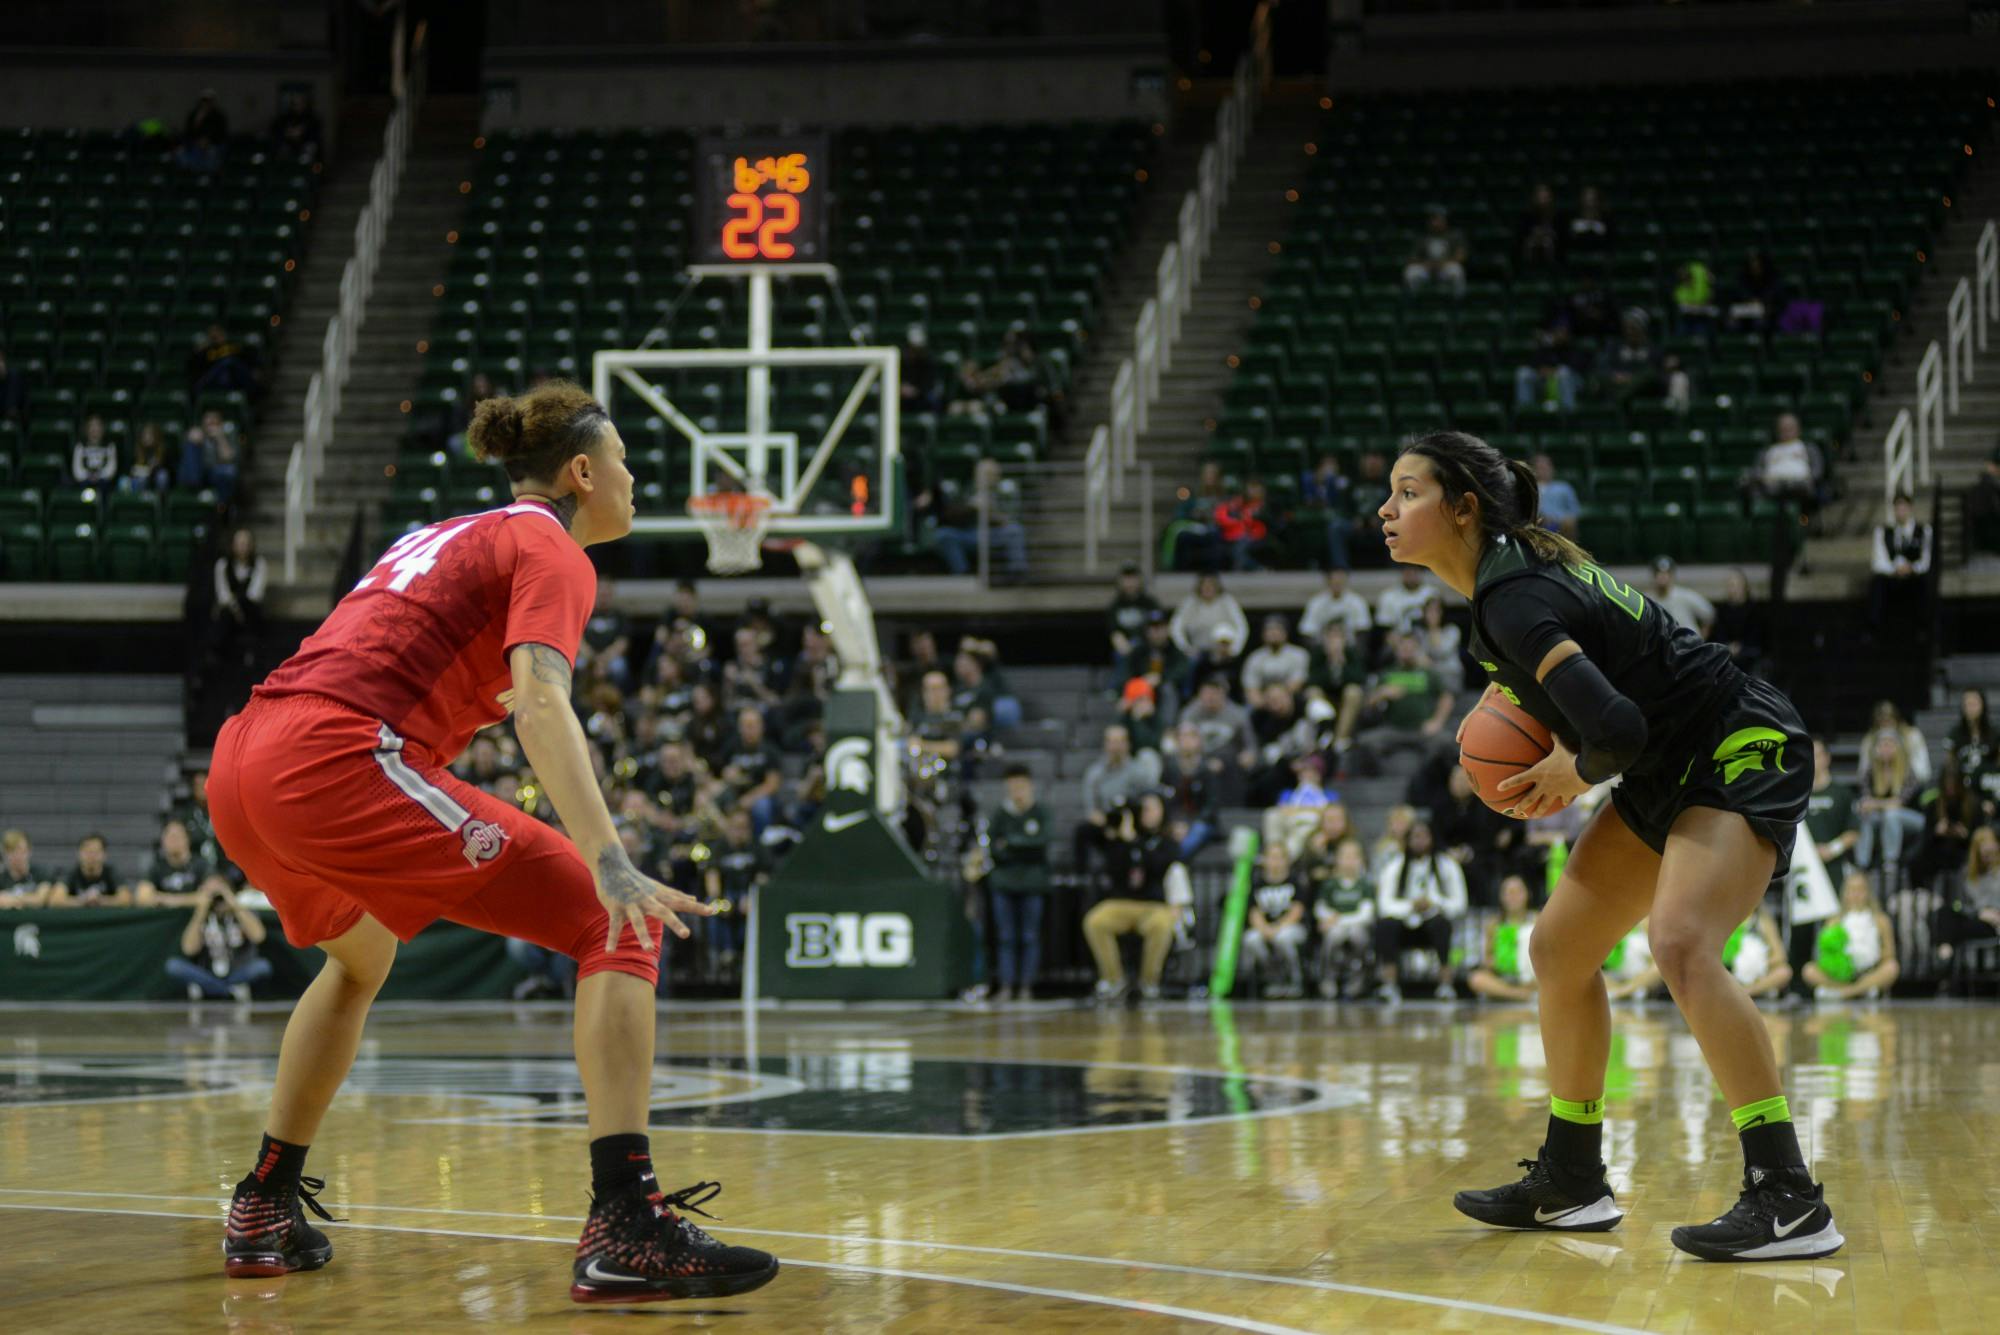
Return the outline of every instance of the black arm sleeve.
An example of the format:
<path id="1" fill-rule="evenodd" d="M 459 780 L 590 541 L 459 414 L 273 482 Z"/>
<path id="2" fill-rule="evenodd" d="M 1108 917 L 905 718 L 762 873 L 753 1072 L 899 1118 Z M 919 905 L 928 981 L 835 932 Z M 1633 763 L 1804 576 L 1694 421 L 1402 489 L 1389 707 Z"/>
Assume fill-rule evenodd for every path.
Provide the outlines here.
<path id="1" fill-rule="evenodd" d="M 1594 784 L 1621 772 L 1641 755 L 1649 733 L 1641 708 L 1619 692 L 1587 656 L 1579 652 L 1560 662 L 1540 684 L 1548 697 L 1574 729 L 1580 742 L 1577 764 L 1579 776 Z M 1545 580 L 1523 578 L 1506 582 L 1481 601 L 1483 628 L 1493 646 L 1520 669 L 1533 674 L 1551 651 L 1574 638 L 1562 619 L 1561 594 L 1549 588 Z"/>
<path id="2" fill-rule="evenodd" d="M 1600 783 L 1623 771 L 1641 755 L 1649 733 L 1643 713 L 1634 702 L 1617 691 L 1594 663 L 1580 652 L 1558 663 L 1541 683 L 1553 703 L 1576 726 L 1584 747 L 1577 758 L 1577 772 L 1587 783 Z"/>

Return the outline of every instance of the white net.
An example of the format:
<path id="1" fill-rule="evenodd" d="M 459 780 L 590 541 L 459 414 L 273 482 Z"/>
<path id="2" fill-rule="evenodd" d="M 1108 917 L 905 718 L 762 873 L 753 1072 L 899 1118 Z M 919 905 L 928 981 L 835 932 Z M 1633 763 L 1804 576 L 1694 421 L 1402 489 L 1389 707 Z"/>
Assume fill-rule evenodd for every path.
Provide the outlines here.
<path id="1" fill-rule="evenodd" d="M 719 575 L 743 574 L 761 567 L 762 542 L 771 517 L 771 503 L 769 498 L 749 493 L 724 492 L 690 498 L 688 505 L 689 515 L 700 525 L 709 546 L 708 569 Z"/>

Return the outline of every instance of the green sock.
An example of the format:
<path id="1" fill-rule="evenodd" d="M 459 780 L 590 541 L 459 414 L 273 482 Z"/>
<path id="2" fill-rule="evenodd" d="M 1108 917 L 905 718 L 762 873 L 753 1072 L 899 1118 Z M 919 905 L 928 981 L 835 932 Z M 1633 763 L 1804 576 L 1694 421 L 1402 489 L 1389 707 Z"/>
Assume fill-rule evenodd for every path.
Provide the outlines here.
<path id="1" fill-rule="evenodd" d="M 1747 1167 L 1774 1170 L 1805 1167 L 1786 1097 L 1779 1095 L 1731 1110 L 1732 1121 L 1738 1131 Z"/>
<path id="2" fill-rule="evenodd" d="M 1546 1144 L 1549 1156 L 1564 1163 L 1589 1166 L 1601 1162 L 1603 1103 L 1602 1096 L 1580 1101 L 1566 1100 L 1552 1096 L 1550 1100 L 1551 1109 Z"/>

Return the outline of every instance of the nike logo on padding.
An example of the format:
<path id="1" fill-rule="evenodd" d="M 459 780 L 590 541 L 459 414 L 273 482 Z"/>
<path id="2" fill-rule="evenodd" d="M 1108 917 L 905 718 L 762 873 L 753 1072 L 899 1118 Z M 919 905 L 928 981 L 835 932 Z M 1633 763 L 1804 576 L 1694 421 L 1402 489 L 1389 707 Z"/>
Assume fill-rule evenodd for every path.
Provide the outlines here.
<path id="1" fill-rule="evenodd" d="M 823 828 L 830 833 L 839 833 L 858 824 L 867 818 L 869 812 L 864 809 L 837 816 L 830 813 L 823 818 Z"/>
<path id="2" fill-rule="evenodd" d="M 586 1279 L 601 1282 L 644 1284 L 649 1282 L 645 1277 L 603 1272 L 599 1268 L 602 1258 L 593 1258 L 588 1264 L 584 1273 Z"/>
<path id="3" fill-rule="evenodd" d="M 1537 1223 L 1548 1223 L 1568 1216 L 1586 1207 L 1582 1205 L 1554 1211 L 1546 1211 L 1540 1207 L 1536 1208 L 1534 1217 Z"/>
<path id="4" fill-rule="evenodd" d="M 1787 1237 L 1813 1216 L 1814 1212 L 1809 1210 L 1807 1214 L 1802 1216 L 1787 1224 L 1779 1224 L 1774 1227 L 1774 1235 L 1780 1239 Z"/>

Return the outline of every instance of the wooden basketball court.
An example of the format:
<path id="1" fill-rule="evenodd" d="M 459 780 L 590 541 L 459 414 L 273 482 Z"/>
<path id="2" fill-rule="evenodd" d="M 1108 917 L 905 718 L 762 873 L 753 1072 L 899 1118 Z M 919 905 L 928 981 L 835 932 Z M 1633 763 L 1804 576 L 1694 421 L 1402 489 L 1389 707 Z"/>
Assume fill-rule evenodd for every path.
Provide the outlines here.
<path id="1" fill-rule="evenodd" d="M 1620 1009 L 1610 1085 L 1612 1181 L 1632 1213 L 1608 1235 L 1503 1234 L 1451 1210 L 1453 1189 L 1507 1180 L 1540 1140 L 1547 1097 L 1532 1011 L 1465 1007 L 1177 1006 L 1107 1012 L 1056 1003 L 1014 1008 L 766 1009 L 750 1027 L 734 1006 L 664 1010 L 653 1144 L 665 1188 L 719 1178 L 716 1233 L 778 1252 L 786 1270 L 765 1290 L 726 1302 L 613 1311 L 572 1306 L 566 1288 L 589 1175 L 565 1010 L 552 1007 L 384 1007 L 306 1169 L 326 1178 L 336 1256 L 328 1270 L 276 1280 L 226 1280 L 220 1270 L 221 1211 L 256 1142 L 284 1010 L 17 1008 L 0 1014 L 0 1330 L 429 1331 L 487 1326 L 574 1332 L 647 1328 L 753 1332 L 1190 1331 L 1992 1331 L 2000 1314 L 2000 1008 L 1910 1005 L 1831 1008 L 1767 1016 L 1810 1156 L 1825 1179 L 1848 1247 L 1823 1262 L 1708 1266 L 1671 1249 L 1668 1229 L 1725 1210 L 1740 1166 L 1726 1118 L 1690 1036 L 1671 1011 Z"/>

